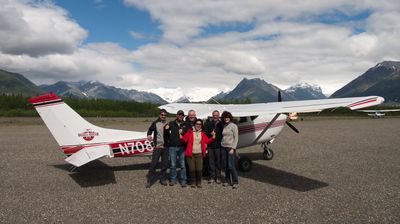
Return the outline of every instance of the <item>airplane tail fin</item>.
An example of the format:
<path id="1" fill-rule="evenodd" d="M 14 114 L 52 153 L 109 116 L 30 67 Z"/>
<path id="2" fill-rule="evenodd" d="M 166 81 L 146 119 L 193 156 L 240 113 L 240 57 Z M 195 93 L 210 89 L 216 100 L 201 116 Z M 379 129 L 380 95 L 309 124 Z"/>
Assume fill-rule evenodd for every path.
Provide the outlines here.
<path id="1" fill-rule="evenodd" d="M 92 140 L 96 137 L 96 133 L 90 131 L 98 128 L 84 119 L 70 107 L 66 104 L 63 101 L 60 97 L 53 93 L 49 93 L 41 96 L 30 98 L 28 101 L 33 105 L 48 128 L 59 145 L 61 146 L 78 145 L 83 144 L 88 141 Z"/>
<path id="2" fill-rule="evenodd" d="M 33 105 L 48 128 L 58 143 L 62 147 L 66 147 L 80 145 L 90 145 L 94 143 L 103 143 L 123 141 L 131 139 L 142 139 L 146 137 L 145 132 L 137 132 L 121 130 L 102 128 L 94 125 L 90 123 L 83 118 L 63 101 L 60 97 L 53 93 L 47 94 L 32 98 L 28 100 Z"/>

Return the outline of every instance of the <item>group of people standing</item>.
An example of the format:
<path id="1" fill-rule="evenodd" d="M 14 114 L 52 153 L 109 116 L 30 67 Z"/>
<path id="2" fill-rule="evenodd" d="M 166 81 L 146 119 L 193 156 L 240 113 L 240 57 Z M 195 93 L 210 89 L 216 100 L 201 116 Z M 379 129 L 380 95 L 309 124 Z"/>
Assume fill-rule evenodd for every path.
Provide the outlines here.
<path id="1" fill-rule="evenodd" d="M 174 120 L 167 122 L 166 118 L 167 114 L 166 110 L 161 109 L 158 119 L 153 122 L 149 128 L 147 134 L 148 140 L 154 142 L 154 148 L 148 174 L 146 187 L 148 188 L 157 181 L 156 168 L 157 163 L 161 159 L 160 184 L 167 186 L 167 170 L 170 162 L 170 174 L 169 185 L 173 186 L 178 183 L 177 166 L 178 162 L 180 169 L 179 181 L 182 187 L 189 185 L 194 188 L 202 188 L 203 165 L 204 160 L 208 154 L 208 164 L 205 164 L 208 169 L 209 176 L 208 183 L 216 183 L 225 186 L 232 186 L 235 190 L 238 186 L 238 176 L 235 165 L 236 149 L 238 142 L 238 127 L 233 121 L 232 113 L 224 111 L 220 117 L 220 113 L 216 110 L 212 112 L 212 117 L 203 124 L 203 120 L 196 118 L 196 113 L 193 109 L 189 111 L 185 120 L 185 113 L 181 110 L 178 111 Z M 221 176 L 224 169 L 225 177 Z"/>

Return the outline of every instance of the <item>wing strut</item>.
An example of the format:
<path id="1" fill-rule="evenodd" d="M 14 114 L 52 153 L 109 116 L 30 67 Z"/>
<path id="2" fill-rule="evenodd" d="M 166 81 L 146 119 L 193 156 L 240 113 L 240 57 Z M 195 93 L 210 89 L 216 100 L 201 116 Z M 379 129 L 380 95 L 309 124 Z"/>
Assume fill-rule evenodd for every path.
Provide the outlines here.
<path id="1" fill-rule="evenodd" d="M 257 144 L 258 141 L 265 133 L 272 125 L 278 118 L 279 117 L 281 113 L 277 113 L 273 118 L 263 130 L 257 137 L 252 144 L 253 145 Z"/>

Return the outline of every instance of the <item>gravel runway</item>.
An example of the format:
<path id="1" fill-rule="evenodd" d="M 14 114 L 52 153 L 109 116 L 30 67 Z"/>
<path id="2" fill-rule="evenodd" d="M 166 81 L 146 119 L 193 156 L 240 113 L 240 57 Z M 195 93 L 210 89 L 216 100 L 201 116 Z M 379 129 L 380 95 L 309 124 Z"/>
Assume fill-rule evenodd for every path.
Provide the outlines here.
<path id="1" fill-rule="evenodd" d="M 275 155 L 272 161 L 262 160 L 261 148 L 256 146 L 241 150 L 241 155 L 250 157 L 253 161 L 253 170 L 247 173 L 239 172 L 239 189 L 234 189 L 215 184 L 203 183 L 203 189 L 182 188 L 179 186 L 161 186 L 158 182 L 149 189 L 145 189 L 146 175 L 149 162 L 149 157 L 105 159 L 93 162 L 71 172 L 51 134 L 39 118 L 0 118 L 0 223 L 190 223 L 400 223 L 400 118 L 388 117 L 383 119 L 355 118 L 320 118 L 306 117 L 304 121 L 294 122 L 301 134 L 296 134 L 286 127 L 271 146 Z M 152 119 L 138 118 L 94 118 L 89 120 L 100 126 L 140 131 L 145 131 Z"/>

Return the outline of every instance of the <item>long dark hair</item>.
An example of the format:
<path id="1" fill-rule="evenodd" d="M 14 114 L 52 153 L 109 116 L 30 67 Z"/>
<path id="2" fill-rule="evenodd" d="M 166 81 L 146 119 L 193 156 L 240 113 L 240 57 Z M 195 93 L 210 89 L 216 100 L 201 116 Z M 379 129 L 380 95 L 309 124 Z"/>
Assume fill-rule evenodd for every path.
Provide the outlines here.
<path id="1" fill-rule="evenodd" d="M 221 116 L 223 122 L 225 123 L 225 118 L 230 118 L 230 122 L 234 122 L 233 119 L 233 117 L 231 113 L 227 111 L 224 111 Z"/>

